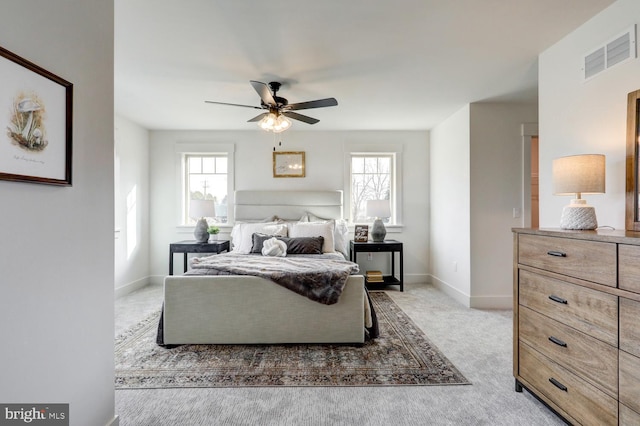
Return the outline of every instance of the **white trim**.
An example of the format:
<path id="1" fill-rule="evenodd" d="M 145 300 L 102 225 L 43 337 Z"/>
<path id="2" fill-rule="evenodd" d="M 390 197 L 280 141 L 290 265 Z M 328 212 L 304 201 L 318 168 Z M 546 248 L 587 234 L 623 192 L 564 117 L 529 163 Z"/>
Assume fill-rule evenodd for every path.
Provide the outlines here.
<path id="1" fill-rule="evenodd" d="M 482 309 L 513 310 L 513 295 L 506 295 L 504 296 L 470 296 L 470 308 L 477 309 Z"/>
<path id="2" fill-rule="evenodd" d="M 384 226 L 388 229 L 395 227 L 403 227 L 403 190 L 402 177 L 403 173 L 402 162 L 404 144 L 400 142 L 396 143 L 355 143 L 345 142 L 343 146 L 344 164 L 344 215 L 349 221 L 351 217 L 351 156 L 359 154 L 379 155 L 390 154 L 394 155 L 393 178 L 394 186 L 393 190 L 395 217 L 395 221 L 394 225 Z"/>
<path id="3" fill-rule="evenodd" d="M 176 142 L 174 146 L 175 159 L 176 181 L 180 183 L 176 188 L 176 204 L 178 223 L 176 227 L 184 227 L 183 206 L 185 184 L 184 180 L 185 174 L 183 157 L 187 154 L 223 154 L 227 155 L 227 204 L 228 207 L 227 218 L 228 223 L 234 223 L 233 211 L 233 207 L 235 187 L 235 174 L 234 170 L 235 160 L 234 156 L 235 152 L 235 143 L 230 143 L 190 142 Z"/>
<path id="4" fill-rule="evenodd" d="M 430 280 L 433 285 L 440 290 L 455 300 L 463 305 L 468 308 L 470 307 L 470 296 L 462 292 L 456 288 L 432 275 L 430 275 Z"/>
<path id="5" fill-rule="evenodd" d="M 119 426 L 119 416 L 117 415 L 115 415 L 114 418 L 109 421 L 106 426 Z"/>
<path id="6" fill-rule="evenodd" d="M 144 277 L 134 281 L 126 284 L 115 289 L 115 298 L 117 299 L 133 292 L 144 287 L 149 284 L 149 277 Z"/>

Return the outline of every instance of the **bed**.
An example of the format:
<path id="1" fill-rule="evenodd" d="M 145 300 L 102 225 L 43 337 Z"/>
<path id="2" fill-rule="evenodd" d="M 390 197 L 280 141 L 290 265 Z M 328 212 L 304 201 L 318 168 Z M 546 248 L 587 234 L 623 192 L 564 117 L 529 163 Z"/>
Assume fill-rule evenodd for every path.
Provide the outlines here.
<path id="1" fill-rule="evenodd" d="M 263 344 L 286 343 L 363 343 L 375 326 L 375 313 L 371 311 L 362 275 L 358 273 L 346 275 L 340 296 L 329 304 L 315 301 L 265 277 L 246 275 L 235 275 L 233 271 L 219 275 L 210 275 L 199 266 L 200 260 L 194 259 L 191 270 L 183 276 L 166 276 L 164 282 L 164 298 L 163 313 L 158 332 L 158 343 L 164 345 L 195 344 Z M 246 233 L 250 231 L 252 240 L 262 233 L 253 231 L 276 224 L 285 225 L 299 233 L 312 235 L 320 227 L 320 223 L 333 223 L 333 234 L 322 239 L 323 249 L 337 251 L 346 250 L 346 226 L 343 222 L 343 196 L 341 191 L 235 191 L 235 224 L 232 235 L 233 249 L 226 263 L 235 255 L 263 257 L 258 253 L 247 253 L 247 247 L 254 248 Z M 324 256 L 343 257 L 337 253 L 324 253 Z M 336 231 L 338 224 L 345 227 L 340 233 Z M 288 255 L 282 259 L 292 258 L 296 255 Z M 272 235 L 267 235 L 268 239 L 274 242 Z M 309 222 L 305 226 L 299 222 Z"/>

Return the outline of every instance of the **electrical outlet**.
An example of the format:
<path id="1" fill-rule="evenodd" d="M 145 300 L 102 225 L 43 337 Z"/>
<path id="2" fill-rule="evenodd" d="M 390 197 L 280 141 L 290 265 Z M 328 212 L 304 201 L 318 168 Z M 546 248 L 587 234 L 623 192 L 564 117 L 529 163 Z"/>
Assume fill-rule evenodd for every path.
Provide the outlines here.
<path id="1" fill-rule="evenodd" d="M 370 251 L 367 255 L 367 259 L 368 261 L 372 261 L 373 257 L 372 253 Z"/>

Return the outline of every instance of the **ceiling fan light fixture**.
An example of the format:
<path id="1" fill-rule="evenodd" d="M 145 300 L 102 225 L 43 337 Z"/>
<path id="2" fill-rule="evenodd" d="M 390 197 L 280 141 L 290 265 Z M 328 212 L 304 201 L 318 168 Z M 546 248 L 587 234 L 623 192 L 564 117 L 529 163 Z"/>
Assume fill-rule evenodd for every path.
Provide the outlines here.
<path id="1" fill-rule="evenodd" d="M 258 124 L 263 130 L 267 131 L 271 131 L 275 133 L 279 133 L 285 131 L 291 126 L 291 122 L 288 118 L 281 114 L 278 114 L 271 112 L 264 117 Z"/>

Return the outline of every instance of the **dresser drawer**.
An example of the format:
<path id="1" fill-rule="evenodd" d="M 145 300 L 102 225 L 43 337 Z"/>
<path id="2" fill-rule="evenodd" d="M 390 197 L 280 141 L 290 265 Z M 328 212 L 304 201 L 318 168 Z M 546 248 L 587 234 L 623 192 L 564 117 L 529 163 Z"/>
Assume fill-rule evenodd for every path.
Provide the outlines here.
<path id="1" fill-rule="evenodd" d="M 619 390 L 619 398 L 620 402 L 637 412 L 640 412 L 640 358 L 636 357 L 621 350 L 619 353 L 619 379 L 620 383 Z"/>
<path id="2" fill-rule="evenodd" d="M 639 357 L 640 357 L 640 302 L 620 297 L 620 349 Z"/>
<path id="3" fill-rule="evenodd" d="M 618 249 L 619 251 L 619 288 L 635 292 L 640 294 L 640 246 L 620 244 Z"/>
<path id="4" fill-rule="evenodd" d="M 616 296 L 544 276 L 524 270 L 519 270 L 519 304 L 525 306 L 609 344 L 618 347 L 618 300 Z"/>
<path id="5" fill-rule="evenodd" d="M 521 344 L 519 354 L 519 373 L 522 378 L 532 384 L 538 391 L 553 401 L 567 413 L 583 425 L 618 425 L 617 414 L 618 402 L 593 386 L 524 344 Z"/>
<path id="6" fill-rule="evenodd" d="M 619 426 L 635 426 L 640 425 L 640 414 L 634 411 L 622 404 L 619 404 Z"/>
<path id="7" fill-rule="evenodd" d="M 520 340 L 548 357 L 552 360 L 600 388 L 613 397 L 617 399 L 618 387 L 617 375 L 618 371 L 618 349 L 614 347 L 542 315 L 525 307 L 521 307 L 519 311 L 519 330 Z"/>
<path id="8" fill-rule="evenodd" d="M 536 235 L 520 234 L 518 241 L 518 263 L 573 277 L 613 287 L 617 286 L 617 252 L 615 243 L 598 242 Z"/>

